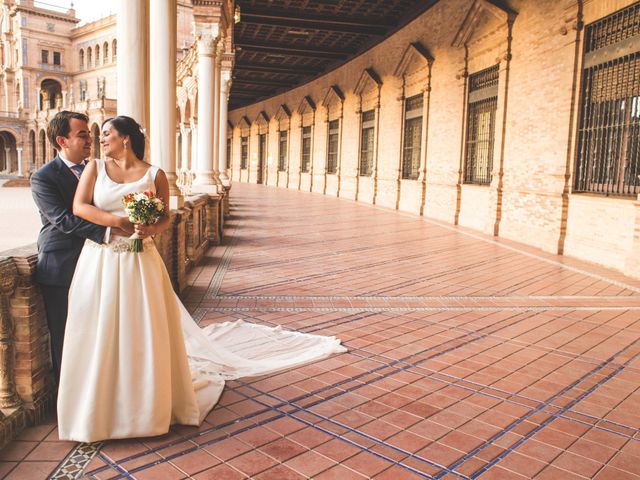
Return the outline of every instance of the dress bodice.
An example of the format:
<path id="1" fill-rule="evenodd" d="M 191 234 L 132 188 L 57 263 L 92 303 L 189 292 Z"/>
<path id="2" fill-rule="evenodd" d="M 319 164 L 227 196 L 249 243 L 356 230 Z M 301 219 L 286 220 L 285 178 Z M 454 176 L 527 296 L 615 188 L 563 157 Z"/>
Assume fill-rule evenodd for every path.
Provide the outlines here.
<path id="1" fill-rule="evenodd" d="M 114 181 L 108 176 L 105 166 L 105 161 L 101 159 L 95 159 L 97 166 L 97 176 L 93 196 L 93 202 L 95 206 L 112 214 L 120 216 L 126 216 L 122 200 L 125 195 L 138 192 L 149 191 L 156 193 L 155 180 L 159 167 L 152 165 L 148 168 L 147 172 L 138 180 L 132 182 L 122 183 L 118 183 Z"/>

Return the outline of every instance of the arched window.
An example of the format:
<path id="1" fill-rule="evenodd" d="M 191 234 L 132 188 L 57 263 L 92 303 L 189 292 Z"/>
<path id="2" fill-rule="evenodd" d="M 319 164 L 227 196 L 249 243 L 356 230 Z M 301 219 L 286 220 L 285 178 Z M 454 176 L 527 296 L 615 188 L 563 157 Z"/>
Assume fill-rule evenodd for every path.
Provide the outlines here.
<path id="1" fill-rule="evenodd" d="M 100 64 L 100 47 L 101 46 L 97 45 L 95 47 L 95 66 L 99 66 Z"/>
<path id="2" fill-rule="evenodd" d="M 117 45 L 117 41 L 115 38 L 112 42 L 112 63 L 116 61 Z"/>
<path id="3" fill-rule="evenodd" d="M 88 47 L 87 50 L 87 68 L 91 68 L 92 62 L 92 51 L 91 47 Z"/>
<path id="4" fill-rule="evenodd" d="M 103 64 L 107 64 L 108 62 L 109 46 L 108 42 L 104 42 L 103 47 Z"/>
<path id="5" fill-rule="evenodd" d="M 84 60 L 85 54 L 84 49 L 81 49 L 79 53 L 79 66 L 80 70 L 83 70 L 84 68 Z"/>

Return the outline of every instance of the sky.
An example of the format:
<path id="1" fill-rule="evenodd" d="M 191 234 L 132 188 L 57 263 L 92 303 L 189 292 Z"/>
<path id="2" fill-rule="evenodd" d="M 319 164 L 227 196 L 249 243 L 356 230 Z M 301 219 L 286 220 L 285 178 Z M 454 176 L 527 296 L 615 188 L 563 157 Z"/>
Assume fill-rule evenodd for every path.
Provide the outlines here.
<path id="1" fill-rule="evenodd" d="M 56 10 L 61 9 L 65 10 L 69 8 L 72 2 L 76 11 L 76 16 L 82 20 L 81 24 L 88 23 L 116 12 L 118 2 L 115 0 L 105 0 L 101 1 L 91 0 L 35 0 L 36 5 L 40 4 L 41 7 L 47 8 L 50 6 L 54 6 Z"/>

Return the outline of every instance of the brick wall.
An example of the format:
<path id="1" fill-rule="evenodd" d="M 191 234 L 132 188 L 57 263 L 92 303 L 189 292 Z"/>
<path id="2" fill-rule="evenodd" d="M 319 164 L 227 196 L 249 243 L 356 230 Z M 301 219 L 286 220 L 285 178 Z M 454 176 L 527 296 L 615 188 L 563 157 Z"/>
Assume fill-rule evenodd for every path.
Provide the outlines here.
<path id="1" fill-rule="evenodd" d="M 614 208 L 609 198 L 572 194 L 583 36 L 579 14 L 581 7 L 584 23 L 592 22 L 634 3 L 630 0 L 511 0 L 503 2 L 504 9 L 493 8 L 493 4 L 463 0 L 449 0 L 436 5 L 382 43 L 338 69 L 303 86 L 230 113 L 230 121 L 236 126 L 243 116 L 253 120 L 263 110 L 269 118 L 269 153 L 277 163 L 278 149 L 277 138 L 278 122 L 272 118 L 284 103 L 292 113 L 289 143 L 288 188 L 320 192 L 424 215 L 526 243 L 543 249 L 601 263 L 640 277 L 640 269 L 632 258 L 638 249 L 636 198 L 617 199 Z M 498 64 L 499 75 L 491 184 L 482 186 L 465 184 L 463 175 L 467 108 L 468 75 Z M 403 115 L 403 98 L 423 91 L 424 104 L 421 177 L 416 180 L 400 179 Z M 372 177 L 358 177 L 361 110 L 372 107 L 372 87 L 358 84 L 365 69 L 373 69 L 382 82 L 377 116 L 375 168 Z M 325 175 L 327 110 L 322 101 L 333 84 L 344 93 L 338 175 Z M 299 174 L 302 117 L 296 110 L 306 95 L 316 103 L 312 160 L 314 176 Z M 233 134 L 233 180 L 255 181 L 239 171 L 239 127 Z M 434 59 L 429 69 L 417 58 L 406 58 L 409 45 L 415 41 Z M 283 172 L 268 183 L 286 189 Z M 465 19 L 472 18 L 472 26 L 465 24 Z M 473 6 L 486 5 L 476 12 Z"/>

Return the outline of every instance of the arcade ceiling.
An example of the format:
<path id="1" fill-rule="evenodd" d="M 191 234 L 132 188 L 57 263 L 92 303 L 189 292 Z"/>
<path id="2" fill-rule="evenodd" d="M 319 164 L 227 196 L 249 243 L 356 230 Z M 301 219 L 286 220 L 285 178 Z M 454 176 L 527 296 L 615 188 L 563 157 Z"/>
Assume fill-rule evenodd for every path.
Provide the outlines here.
<path id="1" fill-rule="evenodd" d="M 234 109 L 248 105 L 303 84 L 336 68 L 380 42 L 434 5 L 439 0 L 237 0 L 236 4 L 240 6 L 240 22 L 235 25 L 234 36 L 236 56 L 229 108 Z"/>

